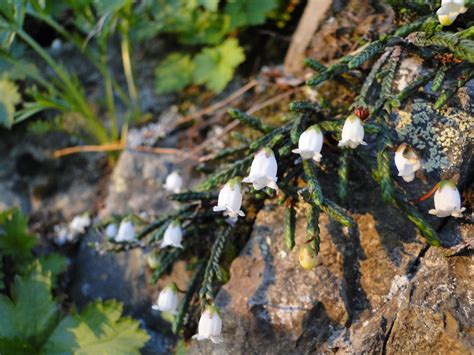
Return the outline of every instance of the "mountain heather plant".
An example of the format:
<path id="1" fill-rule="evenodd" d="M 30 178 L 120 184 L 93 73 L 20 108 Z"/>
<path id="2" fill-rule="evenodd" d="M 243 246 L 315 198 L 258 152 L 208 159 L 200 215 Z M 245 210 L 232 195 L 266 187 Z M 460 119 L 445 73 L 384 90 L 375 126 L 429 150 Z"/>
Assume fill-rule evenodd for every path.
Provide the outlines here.
<path id="1" fill-rule="evenodd" d="M 348 55 L 328 67 L 308 57 L 306 64 L 316 72 L 305 84 L 315 87 L 328 80 L 339 80 L 349 73 L 360 69 L 363 64 L 375 62 L 368 74 L 363 76 L 359 85 L 353 84 L 359 94 L 350 107 L 328 107 L 314 101 L 294 101 L 289 106 L 293 118 L 278 125 L 267 125 L 262 120 L 235 109 L 228 110 L 228 115 L 261 135 L 243 147 L 225 149 L 225 154 L 217 154 L 212 162 L 219 167 L 194 190 L 171 194 L 169 198 L 182 204 L 181 209 L 161 217 L 138 232 L 136 241 L 111 246 L 115 251 L 144 246 L 155 248 L 163 239 L 167 240 L 172 226 L 179 222 L 182 227 L 183 240 L 182 248 L 171 247 L 158 253 L 152 278 L 153 283 L 169 270 L 177 260 L 184 259 L 192 262 L 194 274 L 179 304 L 173 326 L 174 331 L 179 333 L 187 318 L 188 310 L 199 302 L 202 310 L 197 339 L 210 339 L 216 343 L 221 341 L 222 319 L 214 304 L 215 291 L 226 280 L 223 264 L 229 262 L 228 250 L 230 245 L 238 242 L 265 200 L 277 198 L 287 208 L 282 220 L 285 226 L 285 243 L 291 251 L 295 246 L 296 205 L 306 206 L 306 243 L 300 246 L 299 259 L 303 269 L 314 269 L 320 243 L 319 217 L 322 212 L 344 227 L 356 228 L 354 221 L 342 206 L 326 196 L 321 188 L 318 168 L 324 143 L 336 148 L 340 155 L 337 181 L 335 185 L 342 204 L 348 196 L 348 165 L 356 163 L 368 170 L 373 179 L 380 187 L 383 200 L 401 211 L 429 245 L 440 246 L 441 242 L 434 228 L 425 220 L 425 216 L 397 185 L 403 180 L 408 183 L 414 180 L 416 172 L 421 169 L 421 157 L 403 141 L 395 154 L 394 163 L 398 171 L 390 169 L 396 139 L 392 122 L 394 110 L 405 105 L 420 89 L 430 90 L 439 96 L 433 107 L 439 110 L 473 75 L 474 51 L 472 10 L 465 12 L 472 4 L 450 1 L 438 2 L 391 0 L 394 9 L 408 21 L 393 32 L 365 45 L 354 54 Z M 463 209 L 459 192 L 450 176 L 438 184 L 434 199 L 434 208 L 428 212 L 439 217 L 461 217 Z M 442 71 L 436 68 L 420 74 L 400 90 L 393 88 L 402 52 L 415 54 L 429 63 L 443 57 Z M 460 79 L 456 82 L 443 82 L 446 73 L 452 73 Z M 239 183 L 242 177 L 242 182 L 251 184 L 247 189 Z M 214 213 L 224 211 L 223 215 Z"/>

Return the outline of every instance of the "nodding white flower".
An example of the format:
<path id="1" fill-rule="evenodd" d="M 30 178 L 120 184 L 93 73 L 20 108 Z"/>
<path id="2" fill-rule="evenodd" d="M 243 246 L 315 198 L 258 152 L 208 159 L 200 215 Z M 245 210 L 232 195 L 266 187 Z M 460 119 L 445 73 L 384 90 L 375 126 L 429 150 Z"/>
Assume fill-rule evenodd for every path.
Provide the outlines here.
<path id="1" fill-rule="evenodd" d="M 110 239 L 111 239 L 115 238 L 118 232 L 117 224 L 111 223 L 110 224 L 109 223 L 105 229 L 105 236 Z"/>
<path id="2" fill-rule="evenodd" d="M 178 298 L 178 291 L 177 287 L 175 283 L 171 283 L 160 292 L 158 299 L 156 304 L 152 305 L 152 309 L 164 312 L 169 312 L 173 314 L 177 314 Z"/>
<path id="3" fill-rule="evenodd" d="M 397 168 L 399 172 L 397 175 L 403 177 L 404 181 L 409 182 L 413 181 L 415 176 L 415 172 L 421 168 L 421 162 L 420 160 L 412 148 L 405 143 L 402 143 L 398 148 L 395 154 L 394 160 Z"/>
<path id="4" fill-rule="evenodd" d="M 77 235 L 86 233 L 85 232 L 87 227 L 91 224 L 91 220 L 89 216 L 86 214 L 82 215 L 75 216 L 69 225 L 69 230 L 72 235 Z"/>
<path id="5" fill-rule="evenodd" d="M 194 335 L 193 338 L 198 340 L 202 340 L 209 339 L 215 344 L 220 343 L 224 341 L 221 335 L 222 327 L 222 320 L 219 313 L 218 309 L 213 305 L 209 305 L 202 314 L 199 321 L 198 330 L 198 334 Z"/>
<path id="6" fill-rule="evenodd" d="M 135 230 L 133 224 L 130 220 L 122 220 L 122 221 L 119 227 L 117 235 L 115 237 L 115 241 L 118 242 L 126 242 L 133 241 L 135 238 Z"/>
<path id="7" fill-rule="evenodd" d="M 438 19 L 441 25 L 448 26 L 452 24 L 456 19 L 459 14 L 466 13 L 467 9 L 464 5 L 464 0 L 442 0 L 441 7 L 437 10 L 436 14 L 438 15 Z"/>
<path id="8" fill-rule="evenodd" d="M 251 166 L 249 176 L 245 177 L 242 181 L 246 183 L 252 183 L 254 188 L 257 190 L 263 189 L 264 187 L 268 187 L 277 190 L 278 188 L 276 183 L 277 179 L 277 162 L 275 156 L 273 152 L 270 148 L 264 148 L 257 153 L 254 158 Z"/>
<path id="9" fill-rule="evenodd" d="M 243 217 L 246 214 L 241 210 L 242 200 L 242 195 L 240 182 L 239 178 L 235 178 L 228 181 L 220 191 L 218 198 L 218 204 L 212 210 L 216 212 L 224 211 L 224 215 L 227 215 L 232 218 L 236 218 L 239 216 Z"/>
<path id="10" fill-rule="evenodd" d="M 160 246 L 162 248 L 169 246 L 180 248 L 184 248 L 183 247 L 181 243 L 183 234 L 181 226 L 179 222 L 175 220 L 169 224 L 164 234 L 163 240 Z"/>
<path id="11" fill-rule="evenodd" d="M 439 188 L 436 191 L 434 197 L 434 202 L 435 208 L 430 210 L 429 209 L 429 213 L 437 216 L 438 217 L 443 217 L 452 216 L 456 218 L 462 217 L 462 213 L 465 209 L 463 206 L 461 209 L 461 199 L 460 194 L 455 184 L 451 181 L 447 180 L 444 180 L 440 182 Z"/>
<path id="12" fill-rule="evenodd" d="M 368 145 L 364 140 L 364 130 L 362 122 L 356 115 L 350 115 L 346 120 L 343 127 L 342 131 L 341 140 L 338 144 L 339 147 L 344 147 L 348 146 L 353 149 L 360 145 Z"/>
<path id="13" fill-rule="evenodd" d="M 321 130 L 318 125 L 314 125 L 310 127 L 300 135 L 298 144 L 298 148 L 291 151 L 300 155 L 303 160 L 312 159 L 319 163 L 322 156 L 320 153 L 322 148 L 323 142 L 323 135 Z"/>
<path id="14" fill-rule="evenodd" d="M 164 187 L 167 191 L 175 193 L 179 193 L 181 191 L 183 184 L 183 180 L 179 173 L 175 171 L 174 171 L 167 176 L 166 181 L 164 185 Z"/>

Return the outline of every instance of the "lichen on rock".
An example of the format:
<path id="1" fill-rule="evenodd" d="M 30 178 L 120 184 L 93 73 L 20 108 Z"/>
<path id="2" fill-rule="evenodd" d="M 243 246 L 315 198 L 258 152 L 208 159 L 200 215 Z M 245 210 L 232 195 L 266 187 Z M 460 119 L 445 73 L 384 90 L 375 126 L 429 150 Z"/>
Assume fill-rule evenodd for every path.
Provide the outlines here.
<path id="1" fill-rule="evenodd" d="M 436 111 L 431 103 L 422 99 L 416 99 L 404 109 L 397 112 L 397 119 L 395 123 L 395 127 L 399 140 L 407 143 L 414 147 L 421 155 L 424 169 L 428 173 L 433 171 L 448 172 L 452 173 L 457 172 L 462 162 L 464 150 L 469 147 L 474 135 L 472 131 L 474 124 L 474 116 L 466 111 L 454 107 L 450 107 Z"/>

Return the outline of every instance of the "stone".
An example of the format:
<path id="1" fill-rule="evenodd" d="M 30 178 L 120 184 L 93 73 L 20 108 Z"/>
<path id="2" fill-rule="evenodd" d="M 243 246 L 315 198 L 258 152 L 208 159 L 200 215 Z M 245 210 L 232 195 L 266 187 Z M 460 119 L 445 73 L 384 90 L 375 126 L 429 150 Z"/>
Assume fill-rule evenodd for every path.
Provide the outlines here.
<path id="1" fill-rule="evenodd" d="M 447 258 L 446 249 L 430 247 L 421 240 L 400 212 L 376 201 L 378 192 L 375 188 L 372 193 L 357 196 L 351 203 L 352 214 L 358 226 L 358 231 L 342 228 L 322 214 L 320 219 L 321 237 L 321 248 L 314 271 L 305 271 L 298 264 L 298 249 L 305 237 L 304 210 L 298 213 L 295 250 L 288 251 L 283 241 L 283 232 L 280 218 L 283 213 L 282 207 L 268 205 L 258 213 L 254 229 L 248 243 L 232 264 L 230 270 L 230 281 L 221 288 L 214 302 L 222 312 L 224 343 L 217 345 L 207 341 L 192 341 L 189 352 L 193 354 L 247 354 L 353 353 L 470 353 L 474 344 L 474 310 L 472 303 L 474 267 L 472 253 L 468 250 L 457 256 Z M 443 227 L 440 236 L 444 244 L 457 243 L 473 234 L 474 228 L 471 224 L 451 221 Z M 362 206 L 371 206 L 372 213 L 366 212 Z"/>
<path id="2" fill-rule="evenodd" d="M 241 253 L 233 262 L 230 269 L 230 281 L 221 288 L 215 300 L 216 305 L 222 310 L 224 344 L 216 345 L 204 341 L 191 343 L 190 353 L 236 354 L 259 353 L 287 353 L 332 352 L 351 344 L 350 332 L 352 325 L 370 319 L 372 312 L 380 308 L 393 297 L 395 292 L 406 284 L 406 274 L 423 249 L 423 244 L 417 240 L 413 228 L 398 211 L 385 206 L 386 213 L 370 214 L 363 211 L 352 214 L 359 226 L 359 231 L 343 229 L 323 213 L 320 218 L 321 238 L 321 248 L 315 270 L 305 272 L 298 263 L 298 252 L 305 239 L 306 224 L 303 210 L 299 212 L 296 233 L 296 248 L 288 252 L 283 240 L 283 227 L 280 219 L 283 214 L 282 207 L 269 205 L 258 214 L 250 240 Z M 365 204 L 370 204 L 373 195 L 380 193 L 376 191 L 365 198 Z M 386 226 L 383 219 L 392 221 L 393 225 Z M 373 205 L 374 210 L 380 206 L 380 202 Z"/>
<path id="3" fill-rule="evenodd" d="M 157 214 L 165 211 L 172 206 L 162 188 L 165 179 L 168 173 L 172 171 L 172 165 L 169 161 L 169 157 L 129 151 L 124 151 L 120 156 L 111 177 L 104 208 L 99 215 L 104 216 L 108 216 L 114 214 L 121 214 L 147 212 Z"/>

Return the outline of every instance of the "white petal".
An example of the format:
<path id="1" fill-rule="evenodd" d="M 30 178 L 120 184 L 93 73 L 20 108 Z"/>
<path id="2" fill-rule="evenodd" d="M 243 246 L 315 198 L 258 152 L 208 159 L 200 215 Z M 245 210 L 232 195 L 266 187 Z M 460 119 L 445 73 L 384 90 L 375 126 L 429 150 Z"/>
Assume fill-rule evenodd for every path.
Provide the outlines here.
<path id="1" fill-rule="evenodd" d="M 134 227 L 132 222 L 128 220 L 122 220 L 117 235 L 115 239 L 117 242 L 130 241 L 131 241 L 135 239 L 135 232 Z"/>

